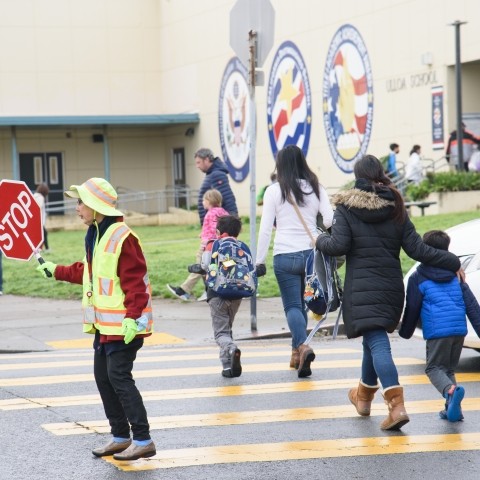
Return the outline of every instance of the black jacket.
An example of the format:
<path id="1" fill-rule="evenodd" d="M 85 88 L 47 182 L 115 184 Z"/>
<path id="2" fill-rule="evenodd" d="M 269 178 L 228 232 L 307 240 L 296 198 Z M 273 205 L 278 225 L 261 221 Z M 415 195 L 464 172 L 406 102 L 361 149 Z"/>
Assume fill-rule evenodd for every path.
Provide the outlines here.
<path id="1" fill-rule="evenodd" d="M 210 189 L 217 189 L 222 195 L 222 207 L 232 215 L 237 215 L 238 213 L 235 197 L 229 183 L 228 175 L 229 171 L 225 163 L 220 160 L 220 158 L 216 157 L 209 170 L 206 172 L 205 177 L 199 191 L 198 200 L 198 211 L 201 225 L 203 225 L 203 221 L 206 213 L 203 204 L 203 197 L 206 191 Z"/>
<path id="2" fill-rule="evenodd" d="M 401 247 L 412 258 L 421 262 L 455 271 L 460 268 L 460 262 L 456 256 L 449 252 L 435 249 L 423 243 L 414 226 L 408 217 L 401 223 L 395 223 L 392 217 L 395 197 L 387 187 L 380 187 L 376 194 L 368 183 L 361 179 L 356 182 L 356 188 L 337 194 L 333 197 L 333 202 L 336 206 L 331 235 L 323 234 L 318 237 L 316 247 L 327 254 L 336 256 L 346 254 L 346 270 L 343 303 L 343 318 L 348 338 L 360 337 L 364 332 L 376 329 L 384 329 L 390 333 L 394 331 L 400 320 L 404 303 L 404 292 L 403 277 L 399 255 Z"/>

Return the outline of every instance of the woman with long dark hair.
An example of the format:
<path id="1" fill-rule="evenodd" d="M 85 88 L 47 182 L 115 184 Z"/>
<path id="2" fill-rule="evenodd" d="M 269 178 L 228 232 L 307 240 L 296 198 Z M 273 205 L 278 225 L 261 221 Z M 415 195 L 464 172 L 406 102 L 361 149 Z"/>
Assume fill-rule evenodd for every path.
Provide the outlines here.
<path id="1" fill-rule="evenodd" d="M 309 168 L 302 150 L 293 144 L 278 151 L 276 161 L 277 183 L 270 185 L 265 192 L 258 242 L 257 259 L 257 269 L 265 271 L 264 266 L 270 243 L 274 222 L 276 220 L 276 230 L 273 251 L 273 260 L 274 272 L 278 282 L 289 329 L 292 335 L 292 354 L 289 367 L 298 369 L 298 378 L 311 376 L 310 364 L 316 358 L 312 348 L 304 343 L 307 337 L 307 325 L 308 319 L 303 296 L 305 284 L 305 266 L 306 260 L 313 247 L 300 218 L 295 211 L 294 204 L 298 207 L 308 229 L 315 238 L 318 234 L 316 225 L 318 213 L 322 215 L 324 226 L 331 227 L 333 212 L 328 196 L 315 173 Z"/>
<path id="2" fill-rule="evenodd" d="M 381 424 L 382 430 L 398 430 L 410 420 L 404 406 L 403 388 L 399 384 L 398 373 L 392 357 L 388 334 L 395 330 L 400 320 L 404 303 L 404 292 L 403 277 L 399 255 L 401 247 L 412 259 L 456 272 L 460 269 L 460 260 L 451 253 L 433 248 L 425 244 L 417 233 L 406 212 L 402 196 L 385 173 L 379 160 L 371 155 L 366 155 L 355 164 L 354 171 L 356 181 L 354 188 L 334 195 L 332 201 L 336 207 L 331 235 L 323 234 L 317 238 L 316 247 L 328 255 L 346 255 L 346 269 L 343 302 L 343 319 L 348 338 L 363 337 L 363 358 L 359 386 L 349 391 L 349 399 L 361 416 L 368 416 L 375 392 L 379 389 L 378 380 L 383 388 L 383 395 L 389 411 L 388 417 Z"/>

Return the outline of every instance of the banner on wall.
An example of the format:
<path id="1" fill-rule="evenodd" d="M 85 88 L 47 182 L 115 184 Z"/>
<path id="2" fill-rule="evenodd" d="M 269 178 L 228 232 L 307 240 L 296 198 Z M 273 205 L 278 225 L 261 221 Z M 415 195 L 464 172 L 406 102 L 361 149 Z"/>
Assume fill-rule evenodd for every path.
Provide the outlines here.
<path id="1" fill-rule="evenodd" d="M 232 179 L 237 182 L 243 182 L 249 172 L 249 155 L 250 141 L 249 114 L 250 110 L 249 95 L 247 80 L 247 70 L 238 57 L 234 57 L 228 63 L 223 74 L 219 98 L 219 134 L 223 157 Z"/>
<path id="2" fill-rule="evenodd" d="M 312 112 L 311 90 L 306 65 L 300 51 L 292 41 L 285 41 L 279 47 L 274 58 L 268 83 L 267 100 L 267 120 L 269 139 L 274 159 L 278 151 L 288 145 L 295 145 L 302 149 L 303 153 L 307 156 L 311 130 Z"/>
<path id="3" fill-rule="evenodd" d="M 371 136 L 373 117 L 373 76 L 367 48 L 358 30 L 353 25 L 345 24 L 338 29 L 332 40 L 327 54 L 323 82 L 323 119 L 329 148 L 333 158 L 339 168 L 346 173 L 352 173 L 355 162 L 366 153 Z"/>
<path id="4" fill-rule="evenodd" d="M 444 148 L 443 107 L 443 86 L 432 87 L 432 146 L 433 150 L 438 150 Z"/>

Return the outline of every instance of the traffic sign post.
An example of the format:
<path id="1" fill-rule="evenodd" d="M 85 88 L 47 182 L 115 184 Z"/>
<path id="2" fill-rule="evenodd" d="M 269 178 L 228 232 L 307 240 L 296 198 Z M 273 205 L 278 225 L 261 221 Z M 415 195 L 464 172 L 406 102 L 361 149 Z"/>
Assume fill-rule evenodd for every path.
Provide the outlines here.
<path id="1" fill-rule="evenodd" d="M 0 183 L 0 249 L 6 258 L 29 261 L 34 253 L 40 264 L 45 262 L 38 252 L 44 240 L 43 233 L 43 229 L 40 208 L 27 185 L 23 181 L 3 180 Z M 47 275 L 51 272 L 46 271 Z"/>
<path id="2" fill-rule="evenodd" d="M 237 0 L 230 14 L 230 44 L 237 56 L 244 65 L 248 67 L 248 79 L 250 98 L 250 142 L 249 159 L 250 181 L 250 247 L 254 259 L 256 259 L 256 130 L 255 85 L 258 72 L 256 68 L 260 68 L 273 45 L 275 12 L 269 0 Z M 256 308 L 256 296 L 253 295 L 250 302 L 251 309 L 251 331 L 257 331 Z"/>

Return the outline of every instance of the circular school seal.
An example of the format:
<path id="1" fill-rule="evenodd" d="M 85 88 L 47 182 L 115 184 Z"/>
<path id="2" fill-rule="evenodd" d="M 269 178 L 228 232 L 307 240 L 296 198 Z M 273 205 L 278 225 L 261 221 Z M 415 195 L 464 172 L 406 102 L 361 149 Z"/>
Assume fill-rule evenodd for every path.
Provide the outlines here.
<path id="1" fill-rule="evenodd" d="M 270 74 L 267 93 L 267 120 L 270 143 L 274 159 L 279 150 L 288 145 L 293 144 L 298 146 L 307 155 L 310 138 L 312 107 L 310 86 L 306 66 L 300 52 L 293 42 L 287 41 L 281 44 L 275 55 Z"/>
<path id="2" fill-rule="evenodd" d="M 347 24 L 339 28 L 332 39 L 327 55 L 323 83 L 323 118 L 329 147 L 332 155 L 339 168 L 346 173 L 352 173 L 355 162 L 365 154 L 370 140 L 373 116 L 373 79 L 367 49 L 360 34 L 356 28 Z"/>
<path id="3" fill-rule="evenodd" d="M 250 142 L 249 113 L 250 109 L 249 92 L 247 81 L 247 71 L 238 58 L 234 57 L 228 63 L 225 69 L 221 84 L 219 100 L 219 128 L 220 142 L 224 159 L 228 167 L 232 179 L 237 182 L 242 182 L 249 173 L 249 156 Z"/>

